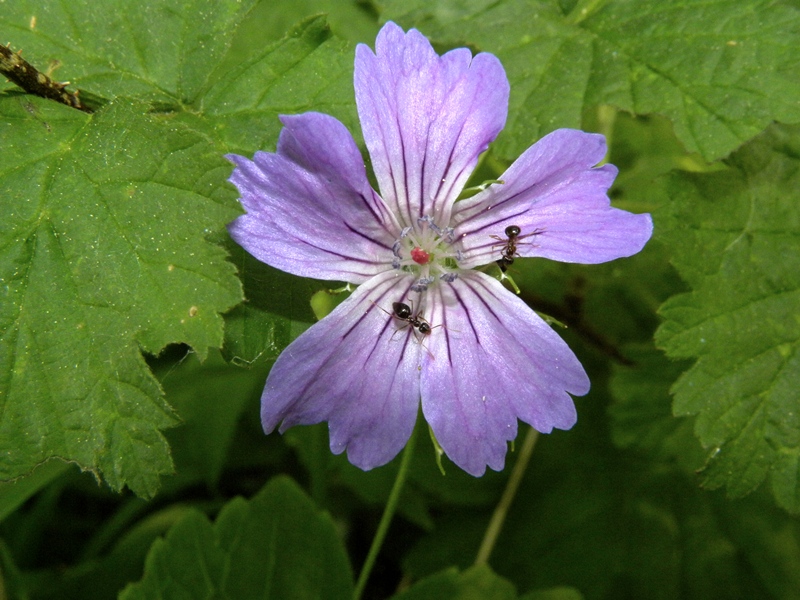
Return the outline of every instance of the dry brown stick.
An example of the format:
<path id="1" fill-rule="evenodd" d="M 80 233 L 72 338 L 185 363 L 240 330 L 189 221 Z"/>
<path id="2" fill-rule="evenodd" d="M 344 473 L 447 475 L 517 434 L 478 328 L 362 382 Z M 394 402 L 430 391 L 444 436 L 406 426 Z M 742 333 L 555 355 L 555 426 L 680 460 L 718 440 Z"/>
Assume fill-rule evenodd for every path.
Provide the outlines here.
<path id="1" fill-rule="evenodd" d="M 42 73 L 21 57 L 20 52 L 12 52 L 9 47 L 0 45 L 0 72 L 11 81 L 30 94 L 54 100 L 87 113 L 93 112 L 90 108 L 82 104 L 78 96 L 78 92 L 70 92 L 65 89 L 67 83 L 60 83 L 53 80 L 46 74 Z"/>

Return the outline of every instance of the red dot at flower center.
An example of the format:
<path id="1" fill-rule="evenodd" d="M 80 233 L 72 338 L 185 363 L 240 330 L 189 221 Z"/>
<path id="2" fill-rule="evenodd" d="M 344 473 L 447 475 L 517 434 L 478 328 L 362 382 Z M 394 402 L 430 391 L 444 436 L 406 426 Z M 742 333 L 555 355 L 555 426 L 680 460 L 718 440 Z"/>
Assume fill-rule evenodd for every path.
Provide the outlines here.
<path id="1" fill-rule="evenodd" d="M 411 250 L 410 254 L 412 259 L 417 263 L 421 265 L 427 264 L 431 259 L 431 255 L 426 251 L 418 247 L 416 247 Z"/>

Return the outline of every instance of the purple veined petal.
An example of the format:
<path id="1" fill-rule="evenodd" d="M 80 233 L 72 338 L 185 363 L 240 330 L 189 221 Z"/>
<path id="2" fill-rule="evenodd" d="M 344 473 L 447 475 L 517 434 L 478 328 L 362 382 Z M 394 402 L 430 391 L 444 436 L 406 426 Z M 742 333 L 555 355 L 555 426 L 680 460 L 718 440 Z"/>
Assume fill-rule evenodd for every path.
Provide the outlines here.
<path id="1" fill-rule="evenodd" d="M 499 178 L 504 183 L 495 184 L 473 197 L 456 204 L 452 224 L 462 242 L 463 260 L 459 266 L 469 268 L 498 260 L 501 255 L 506 227 L 516 225 L 521 231 L 516 250 L 519 256 L 528 257 L 538 256 L 564 262 L 595 264 L 633 255 L 641 250 L 652 234 L 652 221 L 649 214 L 636 214 L 611 207 L 607 192 L 618 172 L 614 165 L 593 168 L 605 156 L 606 146 L 602 135 L 567 129 L 551 132 L 531 147 Z"/>
<path id="2" fill-rule="evenodd" d="M 475 166 L 478 157 L 504 126 L 507 114 L 509 86 L 503 67 L 494 55 L 482 53 L 473 57 L 467 48 L 456 49 L 439 57 L 423 34 L 413 29 L 406 32 L 390 21 L 381 29 L 376 40 L 376 53 L 363 43 L 357 47 L 355 65 L 355 91 L 360 120 L 382 196 L 405 220 L 405 225 L 415 226 L 419 217 L 429 215 L 441 223 L 448 223 L 452 205 Z"/>
<path id="3" fill-rule="evenodd" d="M 408 291 L 414 280 L 390 272 L 378 276 L 359 286 L 351 296 L 331 313 L 292 342 L 278 358 L 268 377 L 262 397 L 261 419 L 265 432 L 269 433 L 280 423 L 281 433 L 292 426 L 329 421 L 330 450 L 336 455 L 346 450 L 351 463 L 366 470 L 388 463 L 404 447 L 414 427 L 418 410 L 421 344 L 416 331 L 391 315 L 393 302 L 408 302 Z"/>
<path id="4" fill-rule="evenodd" d="M 385 205 L 369 185 L 362 157 L 351 135 L 337 119 L 318 113 L 306 113 L 301 115 L 280 117 L 285 126 L 281 132 L 276 153 L 257 152 L 252 161 L 237 155 L 226 156 L 236 165 L 230 180 L 239 190 L 246 213 L 228 225 L 232 238 L 259 260 L 279 269 L 304 277 L 360 283 L 391 267 L 392 245 L 400 232 Z"/>
<path id="5" fill-rule="evenodd" d="M 425 341 L 432 357 L 424 358 L 421 380 L 422 407 L 424 415 L 445 452 L 454 463 L 474 476 L 482 476 L 487 465 L 496 471 L 503 468 L 508 441 L 517 437 L 517 418 L 548 434 L 553 428 L 570 429 L 578 419 L 571 395 L 585 395 L 590 388 L 589 380 L 578 360 L 564 341 L 532 310 L 497 281 L 479 272 L 463 273 L 453 284 L 432 287 L 428 301 L 430 323 L 443 326 L 433 329 Z"/>

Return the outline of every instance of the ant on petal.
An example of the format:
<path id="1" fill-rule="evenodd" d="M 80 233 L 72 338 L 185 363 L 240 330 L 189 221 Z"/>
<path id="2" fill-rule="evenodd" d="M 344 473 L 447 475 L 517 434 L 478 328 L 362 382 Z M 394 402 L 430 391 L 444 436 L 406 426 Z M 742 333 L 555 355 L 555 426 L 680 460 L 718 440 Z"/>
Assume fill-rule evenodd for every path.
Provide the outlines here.
<path id="1" fill-rule="evenodd" d="M 520 235 L 521 231 L 520 227 L 513 225 L 508 225 L 505 229 L 506 240 L 494 235 L 490 236 L 502 242 L 493 246 L 502 246 L 501 253 L 501 258 L 495 261 L 504 274 L 514 262 L 515 257 L 521 257 L 517 252 L 517 243 L 528 237 L 544 233 L 544 229 L 536 229 L 530 233 L 524 235 Z"/>
<path id="2" fill-rule="evenodd" d="M 412 316 L 412 308 L 406 304 L 401 302 L 392 302 L 393 312 L 392 316 L 400 320 L 405 321 L 424 335 L 430 334 L 432 328 L 425 318 L 417 314 Z"/>
<path id="3" fill-rule="evenodd" d="M 393 312 L 391 313 L 373 302 L 374 305 L 387 314 L 410 325 L 414 329 L 424 336 L 429 335 L 433 329 L 444 326 L 442 325 L 431 326 L 429 322 L 417 312 L 415 315 L 413 308 L 413 301 L 411 306 L 402 302 L 393 302 L 392 305 Z M 434 358 L 423 342 L 419 342 L 428 352 L 432 359 Z M 409 325 L 404 325 L 395 332 L 392 337 L 399 331 L 406 328 Z"/>

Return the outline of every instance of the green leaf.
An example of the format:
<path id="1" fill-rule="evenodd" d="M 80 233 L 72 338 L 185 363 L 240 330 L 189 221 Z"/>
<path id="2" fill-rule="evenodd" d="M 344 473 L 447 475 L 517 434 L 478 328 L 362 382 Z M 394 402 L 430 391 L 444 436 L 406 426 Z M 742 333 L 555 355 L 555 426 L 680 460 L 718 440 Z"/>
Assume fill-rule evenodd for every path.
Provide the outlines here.
<path id="1" fill-rule="evenodd" d="M 731 497 L 747 494 L 769 477 L 778 504 L 794 512 L 800 511 L 800 407 L 798 392 L 800 388 L 800 244 L 800 127 L 775 126 L 732 156 L 727 172 L 702 175 L 676 175 L 671 181 L 672 203 L 656 221 L 674 250 L 674 263 L 694 291 L 671 298 L 660 310 L 665 320 L 656 339 L 672 358 L 697 358 L 696 364 L 673 386 L 675 414 L 697 416 L 695 432 L 709 452 L 704 483 L 713 489 L 725 485 Z"/>
<path id="2" fill-rule="evenodd" d="M 252 155 L 256 150 L 274 150 L 282 126 L 278 119 L 279 114 L 294 114 L 312 110 L 334 115 L 345 123 L 357 139 L 360 132 L 356 124 L 353 84 L 353 50 L 351 46 L 333 38 L 324 18 L 315 16 L 300 24 L 281 41 L 271 45 L 257 47 L 258 51 L 223 72 L 198 105 L 204 117 L 213 127 L 213 135 L 220 139 L 226 150 Z"/>
<path id="3" fill-rule="evenodd" d="M 0 270 L 4 284 L 0 306 L 3 412 L 0 421 L 0 449 L 10 448 L 0 470 L 0 478 L 18 477 L 52 456 L 76 462 L 118 490 L 127 485 L 139 495 L 153 496 L 160 476 L 173 468 L 161 430 L 177 422 L 140 355 L 140 349 L 157 354 L 167 343 L 189 343 L 202 360 L 208 348 L 222 345 L 222 313 L 241 301 L 241 287 L 214 238 L 238 213 L 234 189 L 224 182 L 232 168 L 221 156 L 232 148 L 251 153 L 277 140 L 278 113 L 318 108 L 353 115 L 352 49 L 331 37 L 323 19 L 312 19 L 279 43 L 230 53 L 235 31 L 252 2 L 190 3 L 177 11 L 167 2 L 126 5 L 105 15 L 81 3 L 59 6 L 20 2 L 0 18 L 0 30 L 25 47 L 28 59 L 44 68 L 50 58 L 58 58 L 77 87 L 113 101 L 91 117 L 16 93 L 0 96 L 4 158 L 0 184 L 10 215 L 0 221 Z M 274 356 L 299 329 L 292 318 L 308 304 L 304 297 L 287 311 L 267 314 L 257 302 L 236 311 L 227 344 L 240 360 Z M 307 284 L 282 289 L 306 290 Z M 120 98 L 128 95 L 149 103 Z"/>
<path id="4" fill-rule="evenodd" d="M 628 0 L 559 3 L 542 0 L 440 0 L 384 0 L 382 17 L 420 28 L 422 32 L 448 46 L 469 45 L 497 54 L 508 72 L 512 90 L 508 125 L 496 148 L 505 158 L 514 158 L 541 135 L 560 127 L 580 127 L 586 109 L 606 104 L 639 114 L 659 113 L 672 119 L 678 137 L 690 151 L 698 151 L 708 160 L 722 157 L 764 129 L 772 120 L 800 121 L 800 64 L 794 59 L 800 42 L 800 10 L 794 5 L 764 0 L 743 3 L 736 0 L 665 0 L 657 3 Z"/>
<path id="5" fill-rule="evenodd" d="M 373 43 L 379 28 L 375 12 L 371 6 L 361 0 L 270 0 L 259 2 L 250 15 L 240 31 L 236 44 L 247 45 L 255 48 L 263 46 L 265 40 L 271 41 L 281 39 L 296 23 L 309 17 L 325 14 L 332 30 L 337 36 L 350 41 Z"/>
<path id="6" fill-rule="evenodd" d="M 319 513 L 301 490 L 288 478 L 277 478 L 269 483 L 259 494 L 249 501 L 238 498 L 226 504 L 213 526 L 200 512 L 193 511 L 173 527 L 164 540 L 155 542 L 147 559 L 144 576 L 141 581 L 126 588 L 120 596 L 121 600 L 224 597 L 231 598 L 314 598 L 338 600 L 351 597 L 353 585 L 347 556 L 330 517 Z"/>
<path id="7" fill-rule="evenodd" d="M 649 346 L 628 346 L 624 354 L 634 362 L 631 366 L 615 365 L 610 387 L 616 401 L 609 410 L 612 421 L 612 439 L 618 447 L 635 449 L 654 459 L 664 461 L 677 460 L 689 473 L 693 473 L 703 462 L 703 453 L 693 434 L 691 420 L 672 417 L 670 387 L 688 367 L 685 361 L 679 362 L 670 361 L 660 352 Z"/>
<path id="8" fill-rule="evenodd" d="M 452 568 L 424 579 L 406 591 L 393 597 L 397 600 L 514 600 L 518 597 L 515 588 L 511 583 L 495 574 L 487 565 L 473 567 L 461 573 Z"/>
<path id="9" fill-rule="evenodd" d="M 215 67 L 232 41 L 231 33 L 257 0 L 222 0 L 214 2 L 189 1 L 178 5 L 170 0 L 155 0 L 134 4 L 119 2 L 105 3 L 101 11 L 92 0 L 73 0 L 66 3 L 17 0 L 4 7 L 0 22 L 0 31 L 4 40 L 12 41 L 12 47 L 24 49 L 28 61 L 44 71 L 52 60 L 61 66 L 56 74 L 77 88 L 108 99 L 124 96 L 141 98 L 174 106 L 193 103 L 208 85 Z"/>
<path id="10" fill-rule="evenodd" d="M 139 495 L 154 495 L 160 474 L 172 470 L 167 445 L 159 430 L 176 423 L 141 355 L 140 348 L 155 354 L 168 343 L 186 342 L 203 358 L 208 347 L 222 344 L 222 313 L 241 299 L 239 283 L 222 250 L 203 239 L 236 216 L 231 193 L 216 186 L 227 166 L 197 133 L 167 119 L 147 116 L 142 105 L 119 100 L 91 116 L 43 100 L 0 97 L 3 126 L 0 136 L 5 158 L 0 177 L 5 208 L 0 231 L 0 272 L 4 285 L 0 291 L 0 358 L 2 362 L 0 436 L 4 458 L 0 467 L 0 479 L 22 476 L 50 457 L 62 457 L 100 475 L 116 490 L 126 484 Z"/>

